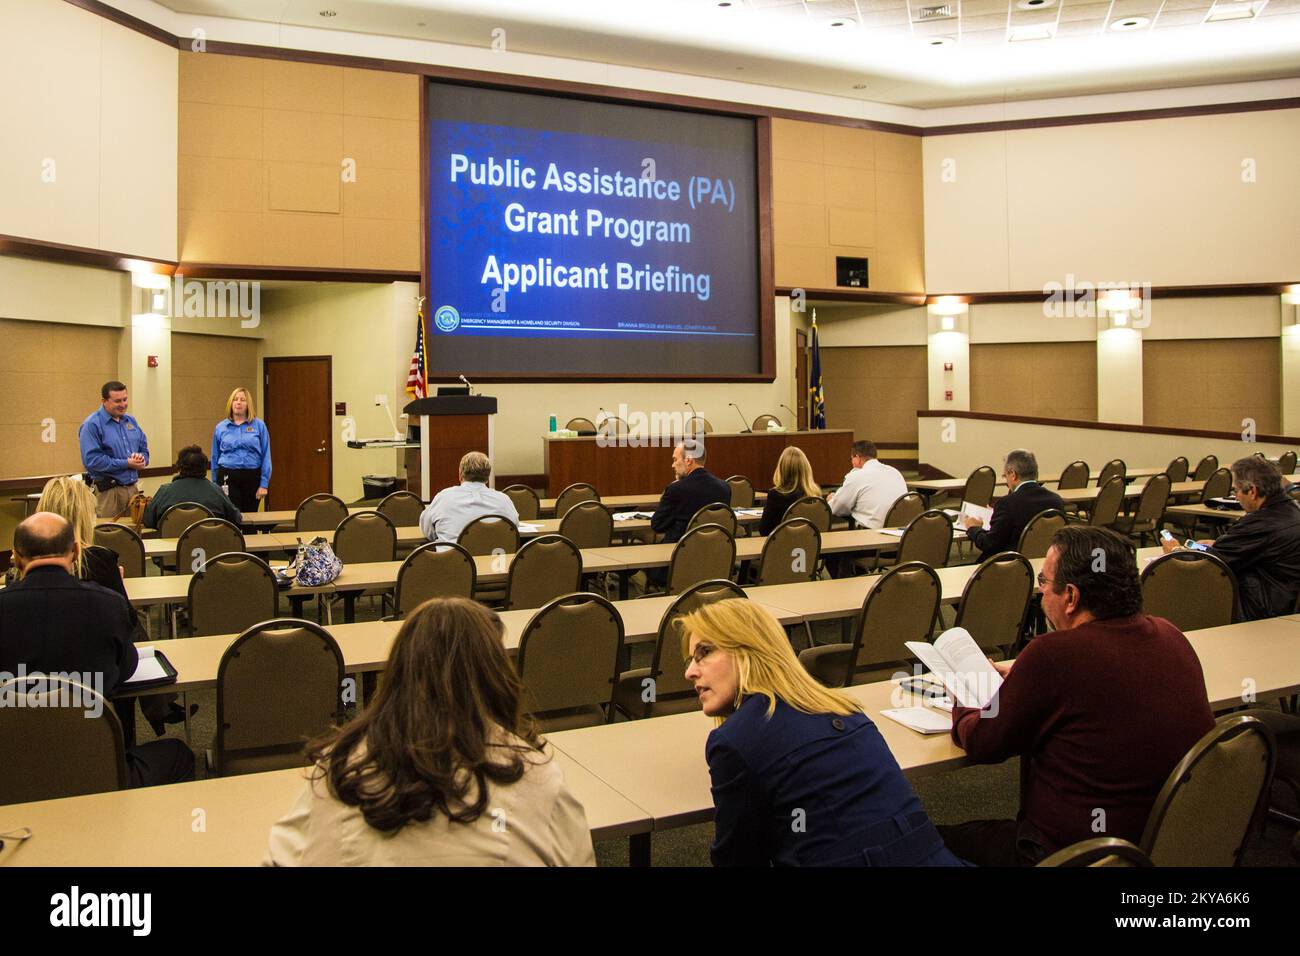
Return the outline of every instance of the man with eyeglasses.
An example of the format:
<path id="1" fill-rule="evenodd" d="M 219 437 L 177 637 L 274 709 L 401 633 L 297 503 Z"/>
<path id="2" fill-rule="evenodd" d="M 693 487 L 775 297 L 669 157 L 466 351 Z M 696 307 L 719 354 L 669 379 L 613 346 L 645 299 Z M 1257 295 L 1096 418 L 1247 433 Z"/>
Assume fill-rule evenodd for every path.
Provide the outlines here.
<path id="1" fill-rule="evenodd" d="M 979 518 L 969 517 L 959 519 L 966 530 L 967 536 L 980 551 L 981 560 L 1001 552 L 1016 549 L 1023 529 L 1034 516 L 1045 510 L 1065 510 L 1060 495 L 1038 483 L 1038 464 L 1034 453 L 1024 449 L 1017 449 L 1007 453 L 1003 475 L 1009 492 L 996 502 L 989 523 L 989 529 L 985 531 Z"/>
<path id="2" fill-rule="evenodd" d="M 1242 615 L 1246 621 L 1294 613 L 1300 593 L 1300 507 L 1283 491 L 1281 475 L 1272 464 L 1258 457 L 1238 459 L 1231 467 L 1234 496 L 1245 514 L 1215 540 L 1203 540 L 1210 553 L 1224 561 L 1236 576 Z M 1180 547 L 1176 541 L 1165 541 L 1162 546 L 1167 553 Z"/>
<path id="3" fill-rule="evenodd" d="M 1064 846 L 1105 835 L 1139 842 L 1152 806 L 1171 771 L 1214 722 L 1198 657 L 1184 635 L 1167 620 L 1143 614 L 1140 582 L 1131 544 L 1113 531 L 1086 526 L 1068 526 L 1055 533 L 1038 579 L 1044 613 L 1055 629 L 1032 640 L 1015 660 L 993 664 L 1005 679 L 988 709 L 954 707 L 952 735 L 973 763 L 995 763 L 1017 756 L 1021 758 L 1021 803 L 1017 820 L 980 820 L 938 829 L 953 854 L 978 865 L 1029 866 Z"/>

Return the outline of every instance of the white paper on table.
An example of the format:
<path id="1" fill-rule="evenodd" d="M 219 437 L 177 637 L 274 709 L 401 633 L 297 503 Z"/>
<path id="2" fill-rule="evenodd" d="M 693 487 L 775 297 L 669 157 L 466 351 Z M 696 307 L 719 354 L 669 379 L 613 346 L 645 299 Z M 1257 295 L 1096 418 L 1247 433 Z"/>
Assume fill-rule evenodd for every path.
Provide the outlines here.
<path id="1" fill-rule="evenodd" d="M 881 714 L 917 732 L 927 735 L 950 732 L 952 725 L 952 720 L 949 714 L 923 707 L 915 707 L 882 709 Z"/>
<path id="2" fill-rule="evenodd" d="M 539 532 L 543 529 L 541 525 L 526 523 L 520 523 L 517 527 L 520 532 L 525 532 L 532 533 Z"/>
<path id="3" fill-rule="evenodd" d="M 753 508 L 736 508 L 734 510 L 737 515 L 753 517 L 761 517 L 763 513 L 763 509 Z"/>
<path id="4" fill-rule="evenodd" d="M 139 647 L 137 651 L 138 655 L 138 663 L 136 669 L 128 680 L 123 683 L 128 684 L 163 679 L 169 676 L 156 655 L 156 649 L 152 647 Z"/>
<path id="5" fill-rule="evenodd" d="M 613 514 L 613 519 L 617 521 L 636 520 L 648 520 L 653 517 L 652 513 L 636 511 L 631 511 L 627 512 L 617 512 Z"/>

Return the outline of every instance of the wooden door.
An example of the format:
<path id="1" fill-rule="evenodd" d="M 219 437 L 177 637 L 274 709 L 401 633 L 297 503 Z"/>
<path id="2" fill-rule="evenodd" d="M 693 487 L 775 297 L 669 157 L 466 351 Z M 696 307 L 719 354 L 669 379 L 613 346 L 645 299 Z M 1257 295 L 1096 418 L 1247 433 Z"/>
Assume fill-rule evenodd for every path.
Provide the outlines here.
<path id="1" fill-rule="evenodd" d="M 332 386 L 332 358 L 327 356 L 264 358 L 264 418 L 271 437 L 273 470 L 268 496 L 268 509 L 295 509 L 303 499 L 313 494 L 332 491 L 332 441 L 333 419 Z"/>
<path id="2" fill-rule="evenodd" d="M 801 330 L 796 330 L 796 370 L 797 400 L 796 405 L 798 421 L 797 428 L 804 431 L 808 428 L 809 383 L 808 378 L 808 363 L 807 334 Z"/>

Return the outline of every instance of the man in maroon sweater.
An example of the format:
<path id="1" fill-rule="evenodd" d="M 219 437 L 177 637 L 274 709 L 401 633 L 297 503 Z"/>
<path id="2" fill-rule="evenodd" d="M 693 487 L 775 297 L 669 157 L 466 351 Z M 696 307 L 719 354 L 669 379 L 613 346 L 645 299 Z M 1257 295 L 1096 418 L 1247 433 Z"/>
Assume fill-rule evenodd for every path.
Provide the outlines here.
<path id="1" fill-rule="evenodd" d="M 1072 525 L 1056 533 L 1038 578 L 1044 612 L 1056 631 L 1035 638 L 1014 661 L 995 664 L 1006 679 L 988 710 L 954 707 L 952 736 L 974 762 L 991 763 L 1021 756 L 1021 806 L 1017 820 L 979 821 L 939 828 L 950 851 L 977 865 L 1032 865 L 1055 850 L 1095 836 L 1116 836 L 1138 843 L 1156 795 L 1177 763 L 1214 724 L 1199 660 L 1183 634 L 1168 621 L 1142 614 L 1139 578 L 1130 544 L 1111 530 Z"/>

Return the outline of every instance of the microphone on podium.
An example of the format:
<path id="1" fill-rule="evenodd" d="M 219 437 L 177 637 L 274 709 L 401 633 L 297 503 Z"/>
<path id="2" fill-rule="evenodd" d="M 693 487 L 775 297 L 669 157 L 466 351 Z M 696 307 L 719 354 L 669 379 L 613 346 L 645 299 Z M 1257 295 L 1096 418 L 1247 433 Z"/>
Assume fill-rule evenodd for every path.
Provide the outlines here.
<path id="1" fill-rule="evenodd" d="M 797 430 L 798 426 L 798 417 L 794 410 L 784 403 L 780 403 L 779 407 L 783 408 L 790 412 L 792 419 L 792 427 Z"/>
<path id="2" fill-rule="evenodd" d="M 473 388 L 471 384 L 467 378 L 461 373 L 458 377 L 461 382 L 469 389 L 471 396 L 473 393 Z"/>
<path id="3" fill-rule="evenodd" d="M 738 416 L 739 414 L 745 426 L 741 433 L 746 434 L 752 433 L 752 430 L 748 421 L 736 403 L 732 402 L 729 405 L 737 410 Z"/>

